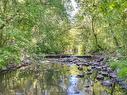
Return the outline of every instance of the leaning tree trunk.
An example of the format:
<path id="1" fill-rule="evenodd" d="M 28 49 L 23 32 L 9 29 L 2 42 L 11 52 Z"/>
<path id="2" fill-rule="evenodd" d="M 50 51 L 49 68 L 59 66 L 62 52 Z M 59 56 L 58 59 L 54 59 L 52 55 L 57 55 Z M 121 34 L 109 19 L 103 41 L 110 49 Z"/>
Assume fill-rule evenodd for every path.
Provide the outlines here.
<path id="1" fill-rule="evenodd" d="M 114 42 L 117 48 L 119 48 L 119 44 L 116 36 L 115 35 L 114 31 L 112 30 L 112 26 L 109 22 L 110 31 L 112 35 Z"/>
<path id="2" fill-rule="evenodd" d="M 103 48 L 98 44 L 98 40 L 97 35 L 95 32 L 94 19 L 94 17 L 92 17 L 91 24 L 92 32 L 94 36 L 96 49 L 98 50 L 101 49 L 102 51 Z"/>

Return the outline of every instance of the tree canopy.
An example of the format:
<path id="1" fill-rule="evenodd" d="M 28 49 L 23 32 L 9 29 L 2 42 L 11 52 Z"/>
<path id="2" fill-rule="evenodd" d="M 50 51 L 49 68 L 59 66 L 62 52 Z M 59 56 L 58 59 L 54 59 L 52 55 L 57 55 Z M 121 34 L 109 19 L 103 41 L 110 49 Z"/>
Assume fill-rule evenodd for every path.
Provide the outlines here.
<path id="1" fill-rule="evenodd" d="M 72 11 L 74 7 L 69 4 L 70 0 L 0 0 L 0 67 L 4 66 L 11 63 L 19 63 L 27 56 L 32 56 L 35 54 L 86 54 L 94 52 L 98 52 L 102 51 L 109 52 L 114 52 L 119 53 L 126 56 L 127 52 L 127 1 L 125 0 L 77 0 L 76 2 L 78 5 L 78 10 L 74 17 L 76 19 L 72 22 L 70 18 L 69 20 L 69 15 L 68 10 Z"/>

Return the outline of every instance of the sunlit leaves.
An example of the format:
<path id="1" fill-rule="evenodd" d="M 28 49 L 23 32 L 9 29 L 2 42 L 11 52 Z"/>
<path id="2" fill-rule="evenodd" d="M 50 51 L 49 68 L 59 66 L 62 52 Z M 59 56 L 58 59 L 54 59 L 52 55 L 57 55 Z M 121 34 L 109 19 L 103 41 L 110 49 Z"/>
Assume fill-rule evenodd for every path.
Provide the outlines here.
<path id="1" fill-rule="evenodd" d="M 22 4 L 25 3 L 25 0 L 18 0 L 18 2 Z"/>

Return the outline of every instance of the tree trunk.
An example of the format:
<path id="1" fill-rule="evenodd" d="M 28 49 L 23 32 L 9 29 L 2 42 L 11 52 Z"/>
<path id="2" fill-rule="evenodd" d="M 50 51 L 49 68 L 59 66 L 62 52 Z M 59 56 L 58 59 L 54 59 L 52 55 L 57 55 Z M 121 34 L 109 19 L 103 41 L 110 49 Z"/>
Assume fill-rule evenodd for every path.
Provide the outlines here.
<path id="1" fill-rule="evenodd" d="M 94 21 L 94 17 L 92 17 L 91 25 L 92 23 L 91 27 L 92 25 L 91 29 L 92 27 L 92 32 L 94 36 L 95 40 L 95 45 L 97 50 L 102 49 L 100 50 L 104 49 L 98 44 L 98 40 L 97 35 L 95 32 Z"/>
<path id="2" fill-rule="evenodd" d="M 113 37 L 114 42 L 117 48 L 119 48 L 119 44 L 114 32 L 112 29 L 112 25 L 109 23 L 110 30 Z"/>

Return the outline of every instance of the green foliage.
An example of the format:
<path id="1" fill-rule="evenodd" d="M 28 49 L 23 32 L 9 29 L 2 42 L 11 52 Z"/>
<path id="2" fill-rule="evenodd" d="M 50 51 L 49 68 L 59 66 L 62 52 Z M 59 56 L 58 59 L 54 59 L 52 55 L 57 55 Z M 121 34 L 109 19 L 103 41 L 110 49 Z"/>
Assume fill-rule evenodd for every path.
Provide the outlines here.
<path id="1" fill-rule="evenodd" d="M 109 52 L 116 51 L 121 51 L 122 55 L 127 54 L 126 51 L 127 44 L 126 41 L 126 32 L 127 28 L 126 27 L 127 15 L 126 11 L 127 5 L 127 1 L 123 0 L 102 0 L 79 0 L 80 5 L 81 8 L 78 15 L 77 16 L 78 21 L 77 19 L 76 27 L 79 27 L 79 31 L 83 32 L 82 39 L 81 39 L 85 47 L 89 47 L 84 51 L 100 51 L 104 50 Z M 86 40 L 87 38 L 87 42 Z"/>
<path id="2" fill-rule="evenodd" d="M 78 4 L 80 5 L 80 9 L 79 13 L 75 16 L 76 21 L 72 24 L 69 22 L 67 13 L 65 8 L 65 4 L 66 0 L 0 0 L 0 68 L 10 63 L 19 63 L 24 57 L 33 55 L 34 54 L 52 54 L 50 53 L 57 54 L 65 53 L 78 54 L 83 54 L 87 53 L 104 51 L 109 52 L 114 52 L 119 53 L 126 56 L 127 52 L 127 15 L 127 1 L 125 0 L 78 0 Z M 117 68 L 117 65 L 113 63 L 112 66 L 114 69 Z"/>
<path id="3" fill-rule="evenodd" d="M 64 52 L 64 50 L 68 44 L 68 40 L 67 33 L 68 26 L 69 26 L 66 13 L 64 7 L 62 0 L 50 0 L 46 1 L 38 0 L 1 0 L 0 3 L 1 7 L 0 8 L 0 67 L 6 66 L 7 65 L 11 63 L 20 63 L 20 61 L 24 59 L 23 58 L 27 56 L 31 56 L 34 53 L 38 53 L 36 54 L 43 53 L 59 53 Z"/>
<path id="4" fill-rule="evenodd" d="M 118 73 L 119 77 L 123 78 L 127 78 L 127 59 L 125 57 L 124 59 L 116 60 L 118 59 L 114 60 L 116 59 L 110 61 L 109 64 L 113 70 L 118 70 Z"/>

